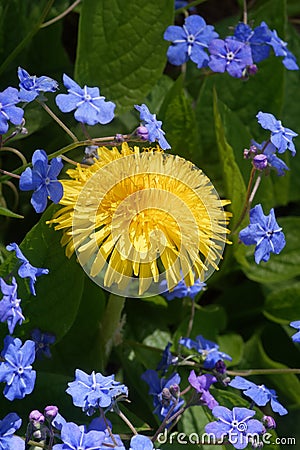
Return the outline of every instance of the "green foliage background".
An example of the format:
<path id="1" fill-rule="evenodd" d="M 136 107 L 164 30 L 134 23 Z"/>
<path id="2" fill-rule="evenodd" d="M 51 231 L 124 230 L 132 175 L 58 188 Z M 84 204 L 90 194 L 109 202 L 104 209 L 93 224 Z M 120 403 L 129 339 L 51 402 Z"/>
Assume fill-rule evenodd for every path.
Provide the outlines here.
<path id="1" fill-rule="evenodd" d="M 90 130 L 94 137 L 132 131 L 138 124 L 138 117 L 132 105 L 145 102 L 162 122 L 173 152 L 191 160 L 209 176 L 222 198 L 232 199 L 233 226 L 242 208 L 250 170 L 249 163 L 243 159 L 243 148 L 248 147 L 251 137 L 261 142 L 267 136 L 254 118 L 258 111 L 274 113 L 286 126 L 300 133 L 300 74 L 286 70 L 279 59 L 273 56 L 259 64 L 258 74 L 247 81 L 231 78 L 228 74 L 207 76 L 192 63 L 187 63 L 184 73 L 166 64 L 167 43 L 163 39 L 164 29 L 174 21 L 174 0 L 83 0 L 72 13 L 53 25 L 40 29 L 42 23 L 58 15 L 70 5 L 71 1 L 0 0 L 0 89 L 18 85 L 16 70 L 19 65 L 33 74 L 48 75 L 61 82 L 63 72 L 73 77 L 79 84 L 100 87 L 101 93 L 116 104 L 116 119 L 106 127 L 96 126 Z M 18 208 L 13 207 L 13 195 L 4 184 L 0 198 L 2 256 L 1 277 L 15 269 L 15 257 L 4 250 L 11 241 L 22 242 L 21 248 L 34 266 L 49 268 L 50 274 L 37 280 L 37 297 L 32 297 L 23 281 L 18 279 L 26 323 L 15 330 L 15 334 L 25 340 L 34 327 L 57 334 L 52 360 L 39 361 L 34 365 L 38 373 L 35 392 L 23 400 L 11 403 L 0 397 L 1 414 L 14 410 L 25 419 L 31 409 L 42 409 L 48 404 L 57 404 L 62 414 L 69 420 L 84 422 L 87 418 L 72 405 L 71 397 L 64 394 L 67 382 L 73 379 L 75 369 L 103 371 L 108 374 L 115 372 L 129 386 L 131 403 L 123 407 L 136 425 L 144 429 L 158 425 L 152 414 L 152 401 L 147 394 L 147 387 L 140 377 L 145 368 L 155 368 L 168 341 L 173 341 L 186 333 L 191 302 L 178 300 L 168 303 L 161 297 L 142 299 L 127 299 L 125 306 L 116 298 L 113 331 L 105 326 L 110 306 L 107 292 L 103 291 L 89 279 L 73 257 L 69 261 L 60 245 L 60 234 L 44 223 L 57 208 L 51 205 L 40 219 L 32 210 L 27 193 L 21 193 Z M 200 294 L 191 337 L 201 334 L 219 343 L 222 351 L 234 356 L 229 369 L 249 369 L 296 368 L 299 363 L 299 347 L 289 339 L 294 331 L 288 325 L 291 320 L 300 320 L 300 208 L 300 138 L 294 142 L 299 150 L 295 159 L 286 154 L 284 158 L 291 170 L 282 178 L 273 174 L 263 180 L 254 202 L 262 202 L 266 214 L 274 206 L 286 236 L 287 245 L 280 255 L 272 255 L 268 263 L 257 266 L 253 259 L 253 248 L 244 248 L 233 236 L 233 245 L 227 248 L 219 271 L 209 279 L 207 292 Z M 257 25 L 263 20 L 285 40 L 300 63 L 300 46 L 299 29 L 292 22 L 300 17 L 300 6 L 297 0 L 255 0 L 249 10 L 249 22 Z M 34 150 L 44 148 L 49 154 L 70 143 L 68 136 L 35 104 L 29 104 L 24 112 L 29 135 L 16 138 L 13 143 L 29 160 Z M 299 425 L 300 384 L 296 374 L 257 376 L 250 379 L 276 389 L 280 400 L 291 412 L 278 420 L 278 436 L 296 436 Z M 241 2 L 228 1 L 225 8 L 219 8 L 218 1 L 209 0 L 198 6 L 198 12 L 225 37 L 241 17 Z M 201 433 L 211 417 L 199 407 L 186 412 L 178 430 Z M 232 390 L 213 390 L 221 405 L 248 405 Z M 14 170 L 20 164 L 16 157 L 3 152 L 0 162 L 8 170 Z M 78 137 L 84 139 L 81 130 L 70 114 L 63 118 Z M 67 155 L 81 161 L 82 148 Z M 116 423 L 116 431 L 128 432 L 123 425 Z M 186 371 L 182 370 L 183 388 L 187 385 Z M 7 332 L 4 323 L 0 329 L 1 339 Z M 49 106 L 55 107 L 53 96 L 49 95 Z M 112 353 L 106 352 L 107 343 L 113 346 Z M 11 210 L 25 218 L 14 218 Z M 166 444 L 163 449 L 175 448 Z"/>

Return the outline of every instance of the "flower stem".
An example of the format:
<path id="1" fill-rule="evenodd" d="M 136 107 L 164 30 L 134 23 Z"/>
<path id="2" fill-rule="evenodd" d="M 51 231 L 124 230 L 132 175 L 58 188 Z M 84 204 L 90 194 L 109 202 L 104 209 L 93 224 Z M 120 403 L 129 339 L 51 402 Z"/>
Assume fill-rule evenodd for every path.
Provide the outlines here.
<path id="1" fill-rule="evenodd" d="M 133 433 L 135 435 L 139 434 L 138 433 L 135 428 L 127 417 L 118 409 L 119 410 L 115 411 L 119 416 L 126 424 L 130 429 Z"/>
<path id="2" fill-rule="evenodd" d="M 44 28 L 51 25 L 64 17 L 74 9 L 81 1 L 82 0 L 77 0 L 64 11 L 59 15 L 48 21 L 41 24 L 40 27 L 40 28 Z"/>
<path id="3" fill-rule="evenodd" d="M 20 179 L 20 176 L 15 174 L 11 172 L 9 172 L 5 170 L 0 168 L 0 172 L 4 174 L 14 178 Z"/>
<path id="4" fill-rule="evenodd" d="M 43 108 L 58 124 L 71 138 L 74 142 L 78 142 L 78 140 L 77 138 L 72 132 L 57 116 L 45 103 L 38 100 L 37 101 Z"/>
<path id="5" fill-rule="evenodd" d="M 151 439 L 152 442 L 156 442 L 155 441 L 160 433 L 163 431 L 166 426 L 168 422 L 168 420 L 171 416 L 176 406 L 177 406 L 178 400 L 177 400 L 171 407 L 169 411 L 161 424 Z"/>
<path id="6" fill-rule="evenodd" d="M 16 154 L 21 160 L 24 166 L 25 165 L 27 164 L 27 161 L 24 155 L 18 150 L 12 147 L 11 147 L 3 146 L 0 151 L 7 151 Z"/>
<path id="7" fill-rule="evenodd" d="M 284 368 L 278 368 L 276 369 L 254 369 L 242 370 L 232 371 L 228 370 L 226 371 L 228 375 L 234 376 L 238 375 L 245 376 L 255 375 L 268 374 L 284 374 L 289 373 L 300 374 L 300 369 Z"/>
<path id="8" fill-rule="evenodd" d="M 186 337 L 189 337 L 192 330 L 193 324 L 195 313 L 195 302 L 193 298 L 192 301 L 190 317 L 189 321 L 188 326 Z"/>
<path id="9" fill-rule="evenodd" d="M 247 9 L 247 0 L 244 0 L 243 5 L 243 23 L 247 25 L 248 20 Z"/>
<path id="10" fill-rule="evenodd" d="M 191 2 L 186 6 L 181 8 L 178 8 L 175 12 L 176 15 L 183 13 L 184 13 L 191 7 L 193 7 L 205 2 L 206 0 L 195 0 Z"/>
<path id="11" fill-rule="evenodd" d="M 251 195 L 251 191 L 255 176 L 256 170 L 256 169 L 254 166 L 251 171 L 247 189 L 245 202 L 244 205 L 242 212 L 237 223 L 234 228 L 232 232 L 232 234 L 235 234 L 237 230 L 243 221 L 244 218 L 248 211 L 250 206 L 249 201 Z"/>

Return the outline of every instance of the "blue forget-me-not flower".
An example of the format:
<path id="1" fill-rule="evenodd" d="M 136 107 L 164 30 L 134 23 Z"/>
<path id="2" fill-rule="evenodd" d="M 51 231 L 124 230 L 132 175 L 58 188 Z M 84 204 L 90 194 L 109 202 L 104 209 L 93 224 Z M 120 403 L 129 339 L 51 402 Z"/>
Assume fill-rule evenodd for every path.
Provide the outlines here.
<path id="1" fill-rule="evenodd" d="M 35 284 L 37 277 L 41 276 L 49 273 L 49 270 L 45 268 L 39 268 L 32 266 L 28 259 L 24 256 L 18 245 L 15 242 L 10 244 L 5 248 L 9 251 L 15 251 L 17 257 L 21 264 L 18 270 L 18 275 L 22 278 L 29 278 L 29 282 L 30 292 L 34 295 L 36 295 Z"/>
<path id="2" fill-rule="evenodd" d="M 87 87 L 86 85 L 82 88 L 73 80 L 64 73 L 63 78 L 64 84 L 68 91 L 68 94 L 58 94 L 55 99 L 58 107 L 62 112 L 69 112 L 75 110 L 74 116 L 77 121 L 90 125 L 94 125 L 98 123 L 102 124 L 106 124 L 112 121 L 114 117 L 115 104 L 110 101 L 105 101 L 105 96 L 100 96 L 99 87 Z"/>
<path id="3" fill-rule="evenodd" d="M 21 399 L 32 392 L 34 388 L 36 376 L 36 372 L 32 368 L 32 364 L 35 359 L 35 343 L 29 339 L 22 345 L 22 340 L 7 335 L 4 341 L 4 348 L 1 354 L 4 360 L 4 361 L 0 363 L 0 382 L 6 383 L 3 393 L 8 400 Z"/>
<path id="4" fill-rule="evenodd" d="M 298 321 L 294 321 L 290 323 L 290 326 L 298 330 L 297 333 L 296 333 L 292 336 L 292 340 L 295 342 L 299 342 L 300 344 L 300 320 Z"/>
<path id="5" fill-rule="evenodd" d="M 219 351 L 219 346 L 215 343 L 206 339 L 203 336 L 199 335 L 194 340 L 187 338 L 181 338 L 178 343 L 189 349 L 195 349 L 202 357 L 204 361 L 203 367 L 207 369 L 213 369 L 218 361 L 226 359 L 230 361 L 233 359 L 225 353 Z"/>
<path id="6" fill-rule="evenodd" d="M 271 39 L 272 33 L 265 22 L 262 22 L 260 25 L 253 29 L 247 24 L 243 23 L 239 23 L 235 28 L 233 37 L 239 41 L 249 45 L 251 49 L 252 57 L 254 63 L 257 63 L 269 57 L 270 51 L 271 49 L 269 43 Z"/>
<path id="7" fill-rule="evenodd" d="M 20 87 L 19 98 L 22 101 L 26 102 L 30 102 L 40 95 L 41 92 L 55 92 L 58 88 L 58 82 L 47 76 L 36 77 L 36 75 L 30 76 L 28 72 L 19 66 L 18 71 L 18 76 L 20 81 L 19 86 Z"/>
<path id="8" fill-rule="evenodd" d="M 56 339 L 55 335 L 51 333 L 43 333 L 38 329 L 34 329 L 31 333 L 31 338 L 35 343 L 36 356 L 40 359 L 43 355 L 49 358 L 51 357 L 50 346 L 50 345 L 54 343 Z"/>
<path id="9" fill-rule="evenodd" d="M 277 397 L 275 390 L 266 388 L 264 385 L 256 385 L 255 383 L 251 382 L 240 376 L 236 376 L 233 380 L 230 381 L 229 386 L 242 390 L 244 394 L 252 399 L 256 405 L 261 406 L 265 406 L 270 400 L 271 407 L 273 411 L 278 413 L 283 416 L 289 412 L 278 402 Z"/>
<path id="10" fill-rule="evenodd" d="M 151 113 L 146 105 L 142 104 L 141 106 L 135 104 L 135 108 L 140 112 L 140 119 L 144 126 L 147 130 L 147 141 L 152 142 L 158 141 L 161 148 L 165 150 L 171 148 L 164 136 L 165 134 L 161 128 L 162 122 L 156 119 L 156 114 Z"/>
<path id="11" fill-rule="evenodd" d="M 170 291 L 163 292 L 163 296 L 169 301 L 170 301 L 176 298 L 181 298 L 188 297 L 192 299 L 194 299 L 196 295 L 200 292 L 206 287 L 206 283 L 201 281 L 198 278 L 192 286 L 187 286 L 183 278 L 174 288 Z M 164 279 L 161 283 L 162 286 L 166 286 L 167 289 L 167 283 Z"/>
<path id="12" fill-rule="evenodd" d="M 0 92 L 0 135 L 7 133 L 9 127 L 8 122 L 9 121 L 15 125 L 19 125 L 22 123 L 24 112 L 22 108 L 15 106 L 16 104 L 20 102 L 18 89 L 11 87 L 7 87 L 4 91 Z"/>
<path id="13" fill-rule="evenodd" d="M 264 433 L 264 426 L 259 420 L 251 418 L 255 415 L 255 411 L 242 407 L 234 407 L 232 411 L 225 407 L 221 406 L 216 406 L 212 411 L 213 415 L 220 420 L 208 423 L 205 427 L 205 431 L 206 433 L 215 435 L 217 439 L 222 439 L 226 436 L 231 444 L 237 449 L 245 449 L 250 441 L 251 435 Z"/>
<path id="14" fill-rule="evenodd" d="M 245 67 L 253 65 L 252 55 L 250 46 L 233 38 L 226 38 L 225 40 L 217 39 L 212 40 L 208 48 L 210 55 L 210 60 L 208 65 L 212 71 L 224 73 L 226 71 L 232 76 L 238 78 L 242 77 Z"/>
<path id="15" fill-rule="evenodd" d="M 61 439 L 64 444 L 57 444 L 53 446 L 53 450 L 73 450 L 77 449 L 84 450 L 102 450 L 102 444 L 105 437 L 105 433 L 101 431 L 93 430 L 87 432 L 83 425 L 79 426 L 72 422 L 67 422 L 63 424 L 61 431 Z"/>
<path id="16" fill-rule="evenodd" d="M 19 186 L 21 191 L 27 191 L 34 190 L 31 200 L 31 203 L 37 213 L 41 213 L 46 209 L 48 197 L 55 203 L 58 203 L 61 199 L 63 195 L 63 185 L 56 179 L 62 169 L 63 165 L 60 158 L 53 158 L 50 164 L 48 164 L 48 156 L 44 150 L 36 150 L 33 155 L 32 160 L 33 168 L 26 168 L 24 172 L 21 174 Z"/>
<path id="17" fill-rule="evenodd" d="M 178 358 L 177 356 L 173 356 L 170 350 L 170 348 L 172 345 L 171 341 L 170 343 L 169 341 L 163 352 L 161 361 L 159 363 L 156 370 L 159 371 L 161 370 L 164 374 L 165 373 L 167 372 L 169 367 L 172 365 L 176 364 L 178 362 Z"/>
<path id="18" fill-rule="evenodd" d="M 261 203 L 250 210 L 250 224 L 245 228 L 240 231 L 239 236 L 240 240 L 246 245 L 256 245 L 254 255 L 256 264 L 258 264 L 262 261 L 267 262 L 270 257 L 270 253 L 280 254 L 286 243 L 284 234 L 281 227 L 277 224 L 275 216 L 274 209 L 272 208 L 268 216 L 264 215 Z"/>
<path id="19" fill-rule="evenodd" d="M 131 438 L 129 450 L 153 450 L 154 448 L 153 444 L 150 438 L 146 436 L 141 435 L 137 434 L 139 435 L 136 435 Z"/>
<path id="20" fill-rule="evenodd" d="M 281 121 L 276 119 L 272 114 L 268 113 L 264 113 L 260 111 L 256 116 L 260 125 L 265 129 L 271 131 L 271 136 L 270 140 L 278 150 L 278 153 L 283 153 L 287 149 L 291 151 L 293 156 L 295 155 L 296 151 L 293 141 L 294 136 L 295 137 L 299 135 L 288 128 L 283 127 Z"/>
<path id="21" fill-rule="evenodd" d="M 15 279 L 13 276 L 11 285 L 5 283 L 5 282 L 1 277 L 0 280 L 1 291 L 4 296 L 0 302 L 0 322 L 7 322 L 8 326 L 9 333 L 12 334 L 17 323 L 21 325 L 25 318 L 22 313 L 22 310 L 20 306 L 21 300 L 17 298 L 17 284 Z"/>
<path id="22" fill-rule="evenodd" d="M 15 413 L 8 413 L 0 422 L 0 450 L 25 450 L 25 441 L 18 436 L 14 436 L 15 431 L 19 429 L 22 423 L 22 419 Z"/>
<path id="23" fill-rule="evenodd" d="M 76 369 L 75 374 L 75 381 L 68 383 L 69 388 L 65 391 L 72 396 L 74 405 L 82 408 L 83 411 L 89 416 L 93 414 L 98 407 L 111 409 L 118 396 L 122 395 L 127 396 L 128 394 L 128 388 L 123 384 L 114 380 L 114 375 L 104 376 L 100 373 L 96 373 L 93 371 L 90 376 L 80 369 Z"/>
<path id="24" fill-rule="evenodd" d="M 170 63 L 174 65 L 181 65 L 190 59 L 197 64 L 198 68 L 206 67 L 209 60 L 207 49 L 210 42 L 214 39 L 218 37 L 218 33 L 214 32 L 214 27 L 206 24 L 205 20 L 200 15 L 193 15 L 186 18 L 183 26 L 182 27 L 174 25 L 169 26 L 164 33 L 164 39 L 172 42 L 172 43 L 167 52 L 167 56 Z"/>
<path id="25" fill-rule="evenodd" d="M 282 40 L 278 35 L 275 29 L 274 31 L 273 29 L 270 44 L 273 48 L 274 52 L 276 56 L 283 56 L 282 64 L 289 70 L 299 70 L 299 66 L 297 65 L 295 56 L 289 51 L 287 47 L 287 43 Z"/>

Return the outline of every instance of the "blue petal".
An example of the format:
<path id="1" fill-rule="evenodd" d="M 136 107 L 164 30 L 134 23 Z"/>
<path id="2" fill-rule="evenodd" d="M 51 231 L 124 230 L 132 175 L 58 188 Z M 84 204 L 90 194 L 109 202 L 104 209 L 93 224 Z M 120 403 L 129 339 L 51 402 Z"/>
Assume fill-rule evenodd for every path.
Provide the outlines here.
<path id="1" fill-rule="evenodd" d="M 188 61 L 189 58 L 188 53 L 188 46 L 186 42 L 182 43 L 180 43 L 172 45 L 168 48 L 167 53 L 167 57 L 169 62 L 174 65 L 178 66 L 183 64 Z"/>
<path id="2" fill-rule="evenodd" d="M 183 29 L 182 27 L 178 26 L 170 25 L 166 30 L 164 34 L 164 39 L 172 42 L 176 40 L 186 40 L 187 38 L 186 34 Z"/>
<path id="3" fill-rule="evenodd" d="M 98 119 L 98 122 L 101 124 L 106 124 L 112 121 L 114 117 L 114 110 L 116 106 L 113 102 L 109 101 L 105 102 L 107 101 L 102 100 L 100 109 L 97 115 Z"/>
<path id="4" fill-rule="evenodd" d="M 94 125 L 99 122 L 98 121 L 98 109 L 94 108 L 89 102 L 84 102 L 84 103 L 80 105 L 74 114 L 75 119 L 80 122 L 85 123 L 89 125 Z"/>
<path id="5" fill-rule="evenodd" d="M 26 191 L 33 190 L 34 188 L 32 178 L 32 169 L 28 167 L 29 168 L 26 168 L 24 172 L 22 172 L 19 182 L 19 187 L 21 191 Z"/>
<path id="6" fill-rule="evenodd" d="M 272 131 L 278 131 L 278 121 L 272 114 L 268 113 L 264 113 L 260 111 L 256 116 L 258 120 L 258 122 L 262 127 L 263 128 Z"/>
<path id="7" fill-rule="evenodd" d="M 276 399 L 272 398 L 271 399 L 271 407 L 273 411 L 279 413 L 280 415 L 284 415 L 288 413 L 287 409 L 282 406 Z"/>
<path id="8" fill-rule="evenodd" d="M 63 167 L 63 164 L 61 158 L 53 158 L 51 161 L 49 170 L 48 171 L 48 176 L 51 180 L 56 179 Z"/>
<path id="9" fill-rule="evenodd" d="M 63 112 L 69 112 L 77 108 L 78 103 L 81 99 L 82 98 L 73 94 L 58 94 L 55 99 L 55 101 L 59 109 Z"/>
<path id="10" fill-rule="evenodd" d="M 31 203 L 37 213 L 41 213 L 46 209 L 47 205 L 47 199 L 48 195 L 47 190 L 45 187 L 42 187 L 34 192 L 31 199 Z"/>

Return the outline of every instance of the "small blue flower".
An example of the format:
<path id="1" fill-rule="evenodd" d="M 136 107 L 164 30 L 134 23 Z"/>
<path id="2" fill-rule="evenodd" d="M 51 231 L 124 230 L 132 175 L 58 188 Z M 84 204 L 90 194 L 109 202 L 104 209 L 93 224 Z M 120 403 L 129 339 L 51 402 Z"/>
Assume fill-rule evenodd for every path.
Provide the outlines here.
<path id="1" fill-rule="evenodd" d="M 176 65 L 181 65 L 190 59 L 197 64 L 198 68 L 206 67 L 210 58 L 207 53 L 208 44 L 214 39 L 218 37 L 218 33 L 214 32 L 214 27 L 206 24 L 205 20 L 201 16 L 195 15 L 191 15 L 186 18 L 183 27 L 171 25 L 167 28 L 164 34 L 164 39 L 173 43 L 168 49 L 167 56 L 170 63 Z"/>
<path id="2" fill-rule="evenodd" d="M 296 152 L 295 147 L 293 141 L 292 141 L 294 137 L 298 136 L 298 134 L 288 128 L 283 127 L 281 121 L 276 119 L 272 114 L 268 113 L 259 112 L 257 115 L 258 123 L 265 129 L 271 131 L 271 141 L 278 150 L 279 153 L 284 153 L 287 148 L 292 152 L 293 157 Z"/>
<path id="3" fill-rule="evenodd" d="M 282 40 L 281 40 L 276 31 L 277 30 L 273 30 L 270 42 L 270 44 L 273 48 L 274 52 L 276 56 L 282 56 L 284 57 L 282 61 L 283 65 L 289 70 L 299 70 L 299 66 L 297 64 L 295 56 L 289 51 L 287 47 L 287 43 Z"/>
<path id="4" fill-rule="evenodd" d="M 33 341 L 28 340 L 22 345 L 22 340 L 7 335 L 4 341 L 4 348 L 1 355 L 4 359 L 4 361 L 0 363 L 0 382 L 6 383 L 3 393 L 8 400 L 21 399 L 32 392 L 34 388 L 36 376 L 36 372 L 32 368 L 32 364 L 35 359 L 35 345 Z"/>
<path id="5" fill-rule="evenodd" d="M 249 397 L 259 406 L 265 406 L 270 400 L 272 410 L 280 414 L 280 415 L 284 415 L 289 412 L 278 402 L 276 392 L 272 389 L 267 388 L 263 385 L 259 385 L 259 386 L 254 383 L 249 381 L 242 377 L 236 376 L 229 384 L 229 386 L 242 390 L 244 394 Z"/>
<path id="6" fill-rule="evenodd" d="M 143 123 L 144 127 L 148 129 L 148 134 L 147 138 L 150 142 L 154 142 L 157 140 L 161 148 L 165 150 L 171 148 L 164 136 L 165 134 L 161 128 L 162 122 L 157 120 L 155 114 L 151 114 L 148 108 L 144 103 L 140 106 L 135 104 L 135 108 L 140 112 L 140 119 Z"/>
<path id="7" fill-rule="evenodd" d="M 171 352 L 170 353 L 170 348 L 172 344 L 172 343 L 169 342 L 165 348 L 163 352 L 162 358 L 158 365 L 156 370 L 159 371 L 161 370 L 165 374 L 170 366 L 175 364 L 178 362 L 178 358 L 177 356 L 173 356 Z"/>
<path id="8" fill-rule="evenodd" d="M 35 349 L 37 358 L 41 358 L 43 354 L 46 358 L 51 358 L 50 345 L 51 345 L 55 342 L 56 338 L 54 334 L 48 333 L 43 333 L 38 329 L 34 329 L 31 333 L 31 338 L 35 343 Z"/>
<path id="9" fill-rule="evenodd" d="M 296 333 L 292 336 L 292 340 L 295 342 L 299 342 L 300 344 L 300 320 L 298 321 L 294 321 L 290 323 L 290 326 L 298 330 L 297 333 Z"/>
<path id="10" fill-rule="evenodd" d="M 10 413 L 4 417 L 0 422 L 0 450 L 25 450 L 25 441 L 19 437 L 14 435 L 15 431 L 20 428 L 22 423 L 22 419 L 15 413 Z"/>
<path id="11" fill-rule="evenodd" d="M 13 276 L 11 285 L 6 284 L 2 278 L 0 278 L 0 282 L 1 290 L 3 297 L 0 303 L 0 322 L 5 322 L 6 321 L 8 325 L 9 333 L 12 334 L 17 323 L 21 325 L 25 318 L 22 313 L 20 305 L 21 300 L 17 298 L 17 284 L 15 279 Z"/>
<path id="12" fill-rule="evenodd" d="M 212 411 L 213 415 L 220 420 L 209 423 L 205 426 L 205 431 L 206 433 L 215 435 L 217 439 L 222 439 L 226 436 L 231 444 L 237 449 L 242 449 L 246 448 L 253 434 L 260 434 L 264 432 L 264 427 L 260 421 L 252 418 L 255 414 L 255 411 L 246 408 L 234 407 L 232 411 L 225 407 L 221 406 L 217 406 Z"/>
<path id="13" fill-rule="evenodd" d="M 0 135 L 5 134 L 8 130 L 9 126 L 8 125 L 8 120 L 15 125 L 19 125 L 22 123 L 24 112 L 22 108 L 15 106 L 16 104 L 20 102 L 18 90 L 12 87 L 7 87 L 4 91 L 0 92 Z"/>
<path id="14" fill-rule="evenodd" d="M 48 156 L 44 150 L 36 150 L 33 155 L 32 160 L 33 168 L 26 168 L 24 172 L 21 174 L 19 186 L 21 191 L 28 191 L 33 190 L 34 192 L 31 199 L 31 203 L 37 213 L 41 213 L 46 209 L 48 196 L 53 203 L 59 203 L 63 195 L 63 185 L 56 179 L 62 169 L 63 165 L 60 158 L 53 158 L 49 166 L 48 161 Z"/>
<path id="15" fill-rule="evenodd" d="M 127 396 L 128 394 L 128 388 L 123 384 L 114 380 L 114 375 L 108 376 L 104 376 L 100 373 L 95 373 L 94 371 L 89 375 L 79 369 L 76 369 L 75 374 L 75 381 L 68 383 L 69 388 L 65 391 L 72 396 L 74 405 L 82 408 L 83 411 L 89 416 L 93 414 L 96 408 L 111 408 L 115 402 L 118 396 L 122 395 Z"/>
<path id="16" fill-rule="evenodd" d="M 49 270 L 44 268 L 37 268 L 31 265 L 29 261 L 23 254 L 19 247 L 15 242 L 10 244 L 5 248 L 9 251 L 15 251 L 17 259 L 22 263 L 18 270 L 18 275 L 22 278 L 29 278 L 30 293 L 36 296 L 35 287 L 36 278 L 42 275 L 49 273 Z"/>
<path id="17" fill-rule="evenodd" d="M 194 349 L 201 355 L 204 360 L 203 367 L 207 369 L 213 369 L 218 361 L 226 359 L 230 361 L 233 359 L 225 353 L 219 351 L 219 346 L 215 343 L 206 339 L 203 336 L 199 335 L 194 340 L 187 338 L 181 338 L 178 343 L 189 349 Z"/>
<path id="18" fill-rule="evenodd" d="M 126 450 L 121 440 L 120 436 L 116 434 L 112 434 L 112 425 L 110 421 L 106 418 L 100 417 L 95 417 L 91 422 L 88 427 L 88 431 L 93 430 L 101 431 L 105 433 L 105 437 L 100 448 L 102 449 L 100 450 L 108 450 L 110 447 L 114 450 Z M 109 432 L 108 428 L 109 426 L 110 430 Z"/>
<path id="19" fill-rule="evenodd" d="M 281 227 L 277 224 L 275 216 L 274 209 L 272 208 L 268 216 L 265 216 L 261 205 L 259 204 L 250 210 L 250 225 L 240 231 L 239 238 L 246 245 L 256 245 L 254 254 L 256 263 L 258 264 L 262 261 L 266 262 L 269 260 L 271 252 L 277 254 L 281 252 L 286 243 L 284 234 Z"/>
<path id="20" fill-rule="evenodd" d="M 174 391 L 178 391 L 180 382 L 180 378 L 179 374 L 175 373 L 168 378 L 164 378 L 164 377 L 160 379 L 156 371 L 149 369 L 143 373 L 141 377 L 149 386 L 149 394 L 153 396 L 153 403 L 155 408 L 154 413 L 158 415 L 159 419 L 162 420 L 168 415 L 170 410 L 172 415 L 176 413 L 180 409 L 184 402 L 184 400 L 180 398 L 176 398 L 173 394 Z"/>
<path id="21" fill-rule="evenodd" d="M 87 87 L 86 85 L 82 88 L 73 80 L 64 73 L 63 78 L 64 84 L 68 91 L 68 94 L 60 94 L 56 96 L 56 104 L 62 112 L 69 112 L 75 110 L 74 116 L 77 121 L 90 125 L 94 125 L 98 123 L 102 124 L 106 124 L 112 121 L 114 117 L 114 110 L 116 105 L 110 101 L 105 101 L 105 96 L 100 96 L 99 87 Z"/>
<path id="22" fill-rule="evenodd" d="M 136 435 L 131 438 L 129 450 L 153 450 L 154 448 L 153 444 L 150 438 L 146 436 L 141 435 L 137 434 L 139 435 Z"/>
<path id="23" fill-rule="evenodd" d="M 67 422 L 63 424 L 61 431 L 61 439 L 64 444 L 57 444 L 53 446 L 53 450 L 102 450 L 102 444 L 105 437 L 105 433 L 101 431 L 92 430 L 87 432 L 84 426 L 79 426 L 71 422 Z"/>
<path id="24" fill-rule="evenodd" d="M 167 291 L 163 293 L 163 296 L 169 301 L 170 301 L 176 298 L 181 298 L 188 297 L 192 299 L 194 299 L 198 293 L 202 291 L 206 286 L 206 283 L 201 281 L 198 278 L 192 286 L 187 286 L 183 278 L 173 289 L 172 291 Z M 166 287 L 167 289 L 167 283 L 164 279 L 161 284 L 161 285 Z"/>
<path id="25" fill-rule="evenodd" d="M 215 407 L 219 405 L 219 404 L 212 395 L 209 391 L 210 386 L 218 380 L 211 374 L 204 374 L 197 377 L 194 370 L 192 370 L 189 375 L 188 380 L 191 385 L 200 395 L 199 403 L 198 404 L 206 406 L 211 410 Z"/>
<path id="26" fill-rule="evenodd" d="M 288 166 L 286 165 L 284 161 L 277 157 L 275 154 L 277 150 L 273 143 L 264 141 L 260 144 L 259 144 L 253 140 L 252 139 L 252 144 L 254 145 L 256 149 L 257 149 L 263 152 L 261 153 L 267 157 L 267 166 L 273 168 L 277 171 L 277 176 L 281 176 L 285 175 L 285 171 L 290 170 Z"/>
<path id="27" fill-rule="evenodd" d="M 256 27 L 253 31 L 249 25 L 243 23 L 239 23 L 235 28 L 234 34 L 234 38 L 241 42 L 250 45 L 252 56 L 253 62 L 257 63 L 269 57 L 270 51 L 270 46 L 267 44 L 271 41 L 272 33 L 265 22 L 262 22 L 260 26 Z"/>
<path id="28" fill-rule="evenodd" d="M 217 39 L 212 40 L 208 48 L 211 55 L 208 65 L 212 71 L 224 73 L 226 71 L 232 76 L 236 78 L 240 78 L 243 76 L 243 72 L 246 67 L 253 64 L 251 49 L 247 44 L 238 41 L 232 38 L 226 38 L 225 40 Z"/>
<path id="29" fill-rule="evenodd" d="M 41 92 L 55 92 L 58 88 L 58 83 L 54 80 L 49 77 L 45 76 L 37 77 L 36 75 L 30 76 L 28 72 L 19 66 L 18 71 L 18 76 L 20 81 L 19 85 L 20 89 L 19 98 L 22 101 L 26 102 L 30 102 L 40 95 Z"/>

